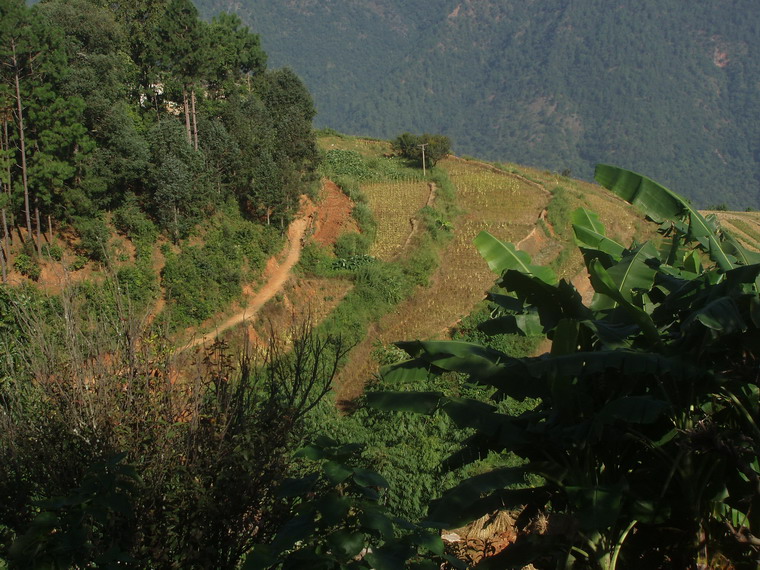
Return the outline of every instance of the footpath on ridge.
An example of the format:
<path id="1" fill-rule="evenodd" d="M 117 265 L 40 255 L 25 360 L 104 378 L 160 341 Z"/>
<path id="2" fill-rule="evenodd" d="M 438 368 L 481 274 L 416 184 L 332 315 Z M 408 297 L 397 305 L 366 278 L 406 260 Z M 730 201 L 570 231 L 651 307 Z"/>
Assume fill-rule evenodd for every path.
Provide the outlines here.
<path id="1" fill-rule="evenodd" d="M 287 235 L 288 239 L 287 252 L 282 262 L 278 264 L 275 257 L 270 259 L 267 265 L 267 279 L 263 286 L 249 297 L 244 308 L 215 326 L 213 330 L 193 339 L 176 350 L 175 354 L 180 354 L 198 346 L 211 343 L 224 332 L 249 320 L 271 299 L 280 291 L 291 276 L 292 271 L 299 259 L 303 244 L 303 239 L 312 220 L 316 208 L 307 197 L 303 197 L 298 217 L 289 225 Z"/>

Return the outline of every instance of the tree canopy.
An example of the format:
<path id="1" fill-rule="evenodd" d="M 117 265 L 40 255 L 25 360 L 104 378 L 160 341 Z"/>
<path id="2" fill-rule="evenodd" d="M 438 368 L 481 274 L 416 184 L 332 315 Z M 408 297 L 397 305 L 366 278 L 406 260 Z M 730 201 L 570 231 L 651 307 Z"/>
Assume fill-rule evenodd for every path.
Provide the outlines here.
<path id="1" fill-rule="evenodd" d="M 202 21 L 190 0 L 115 3 L 87 0 L 42 2 L 32 7 L 10 0 L 3 2 L 0 47 L 3 136 L 3 180 L 8 220 L 25 220 L 26 233 L 38 241 L 49 226 L 118 207 L 128 195 L 137 196 L 149 214 L 174 241 L 185 236 L 199 219 L 230 199 L 237 200 L 247 217 L 265 223 L 285 223 L 298 205 L 297 196 L 316 165 L 317 155 L 311 124 L 314 113 L 310 95 L 290 70 L 268 70 L 259 39 L 234 15 L 220 14 L 210 22 Z"/>

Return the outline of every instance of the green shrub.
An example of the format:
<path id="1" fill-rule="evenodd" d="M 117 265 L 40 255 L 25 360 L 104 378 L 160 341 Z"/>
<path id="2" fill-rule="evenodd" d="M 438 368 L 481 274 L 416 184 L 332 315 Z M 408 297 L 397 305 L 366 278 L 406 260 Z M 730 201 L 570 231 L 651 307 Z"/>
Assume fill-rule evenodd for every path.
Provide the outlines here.
<path id="1" fill-rule="evenodd" d="M 35 258 L 24 253 L 19 253 L 15 259 L 13 265 L 16 270 L 23 275 L 28 277 L 36 282 L 41 274 L 41 268 L 38 262 Z"/>
<path id="2" fill-rule="evenodd" d="M 114 211 L 113 220 L 116 229 L 121 232 L 134 241 L 138 239 L 154 242 L 158 234 L 158 230 L 154 223 L 147 216 L 141 208 L 137 199 L 133 194 L 127 196 L 123 205 Z"/>
<path id="3" fill-rule="evenodd" d="M 371 241 L 374 241 L 376 233 L 377 225 L 372 211 L 368 204 L 362 203 L 357 203 L 352 210 L 352 217 L 356 220 L 357 224 L 363 233 L 369 236 Z"/>
<path id="4" fill-rule="evenodd" d="M 365 254 L 369 251 L 371 241 L 367 235 L 354 232 L 342 234 L 338 237 L 334 246 L 334 253 L 337 258 L 348 258 Z"/>
<path id="5" fill-rule="evenodd" d="M 157 292 L 157 284 L 156 275 L 148 265 L 144 264 L 136 264 L 119 268 L 116 275 L 117 282 L 121 291 L 125 295 L 140 308 L 144 308 Z"/>
<path id="6" fill-rule="evenodd" d="M 87 258 L 83 257 L 84 256 L 77 255 L 72 262 L 68 265 L 67 269 L 71 271 L 78 271 L 84 268 L 88 262 Z"/>
<path id="7" fill-rule="evenodd" d="M 367 203 L 367 196 L 361 191 L 359 181 L 354 178 L 346 176 L 335 176 L 334 181 L 344 194 L 357 203 Z"/>
<path id="8" fill-rule="evenodd" d="M 94 218 L 77 218 L 74 225 L 80 237 L 80 242 L 78 248 L 81 253 L 93 261 L 106 262 L 110 256 L 110 244 L 111 232 L 102 215 Z"/>
<path id="9" fill-rule="evenodd" d="M 298 266 L 300 272 L 306 275 L 324 276 L 330 274 L 334 259 L 329 253 L 327 248 L 309 240 L 302 248 Z"/>
<path id="10" fill-rule="evenodd" d="M 55 244 L 45 244 L 42 249 L 44 255 L 55 261 L 61 262 L 63 256 L 63 249 L 59 245 Z"/>
<path id="11" fill-rule="evenodd" d="M 571 211 L 573 207 L 570 191 L 563 187 L 559 186 L 551 191 L 552 197 L 547 208 L 547 218 L 557 234 L 565 239 L 569 239 L 570 225 L 569 223 Z"/>
<path id="12" fill-rule="evenodd" d="M 415 285 L 427 286 L 429 281 L 430 276 L 438 266 L 439 260 L 437 250 L 434 246 L 430 237 L 424 237 L 405 259 L 401 263 L 404 275 L 406 276 L 409 283 Z"/>
<path id="13" fill-rule="evenodd" d="M 367 303 L 375 304 L 379 308 L 385 305 L 385 307 L 397 304 L 406 296 L 410 285 L 400 266 L 396 264 L 379 261 L 362 267 L 357 270 L 355 278 L 357 294 Z"/>

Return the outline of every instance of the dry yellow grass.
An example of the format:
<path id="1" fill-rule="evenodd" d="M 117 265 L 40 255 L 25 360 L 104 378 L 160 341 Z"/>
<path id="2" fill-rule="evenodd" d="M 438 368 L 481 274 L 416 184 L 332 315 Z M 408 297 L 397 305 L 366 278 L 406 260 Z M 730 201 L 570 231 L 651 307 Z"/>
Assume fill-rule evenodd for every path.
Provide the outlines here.
<path id="1" fill-rule="evenodd" d="M 377 238 L 370 251 L 372 255 L 384 260 L 389 260 L 398 254 L 404 245 L 412 229 L 411 221 L 426 203 L 430 192 L 428 183 L 421 181 L 393 181 L 380 183 L 370 183 L 362 185 L 362 190 L 367 197 L 377 223 Z"/>
<path id="2" fill-rule="evenodd" d="M 454 237 L 441 255 L 440 266 L 432 278 L 430 287 L 421 290 L 397 310 L 394 318 L 400 324 L 387 328 L 390 342 L 407 338 L 443 337 L 451 325 L 470 312 L 474 305 L 483 298 L 486 291 L 494 282 L 497 276 L 491 272 L 472 242 L 483 229 L 501 239 L 517 242 L 532 230 L 541 212 L 548 202 L 549 195 L 542 186 L 510 174 L 497 171 L 481 163 L 451 159 L 440 161 L 439 166 L 446 170 L 457 189 L 457 202 L 462 213 L 454 222 Z"/>

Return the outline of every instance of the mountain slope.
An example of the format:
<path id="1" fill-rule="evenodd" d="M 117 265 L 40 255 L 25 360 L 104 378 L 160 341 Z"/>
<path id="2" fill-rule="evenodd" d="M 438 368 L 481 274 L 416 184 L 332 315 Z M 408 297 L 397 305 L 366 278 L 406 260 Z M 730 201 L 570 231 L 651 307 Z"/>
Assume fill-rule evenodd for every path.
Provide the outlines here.
<path id="1" fill-rule="evenodd" d="M 236 10 L 261 36 L 272 66 L 291 65 L 308 85 L 318 107 L 317 125 L 389 138 L 405 130 L 439 132 L 452 136 L 457 152 L 497 160 L 508 160 L 555 170 L 569 169 L 588 180 L 596 162 L 606 162 L 641 171 L 691 198 L 700 206 L 724 202 L 734 208 L 759 207 L 760 147 L 756 134 L 760 129 L 760 34 L 760 12 L 751 0 L 687 3 L 659 0 L 611 4 L 597 0 L 528 2 L 441 0 L 433 4 L 412 0 L 333 0 L 328 2 L 252 0 L 195 0 L 207 17 L 220 10 Z"/>

